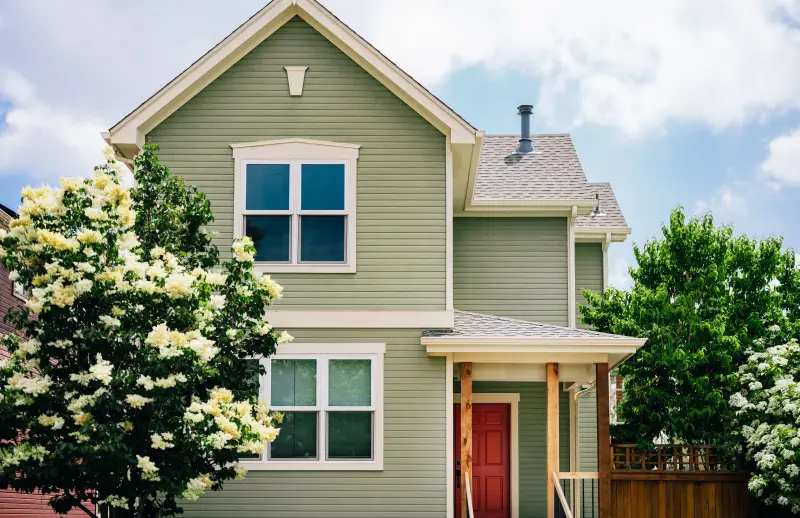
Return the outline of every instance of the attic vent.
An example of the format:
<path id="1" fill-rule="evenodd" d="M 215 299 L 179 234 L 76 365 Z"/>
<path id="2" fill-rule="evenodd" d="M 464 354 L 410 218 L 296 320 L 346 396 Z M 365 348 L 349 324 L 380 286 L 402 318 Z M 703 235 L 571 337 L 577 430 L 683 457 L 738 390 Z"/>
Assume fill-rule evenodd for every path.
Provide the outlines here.
<path id="1" fill-rule="evenodd" d="M 599 193 L 595 194 L 596 201 L 596 205 L 592 211 L 591 216 L 592 217 L 600 217 L 605 216 L 605 214 L 602 209 L 601 206 L 599 198 Z"/>
<path id="2" fill-rule="evenodd" d="M 521 118 L 521 130 L 519 143 L 517 153 L 522 154 L 527 154 L 533 152 L 534 150 L 531 138 L 530 127 L 530 121 L 533 110 L 533 105 L 520 105 L 518 108 L 518 113 Z"/>

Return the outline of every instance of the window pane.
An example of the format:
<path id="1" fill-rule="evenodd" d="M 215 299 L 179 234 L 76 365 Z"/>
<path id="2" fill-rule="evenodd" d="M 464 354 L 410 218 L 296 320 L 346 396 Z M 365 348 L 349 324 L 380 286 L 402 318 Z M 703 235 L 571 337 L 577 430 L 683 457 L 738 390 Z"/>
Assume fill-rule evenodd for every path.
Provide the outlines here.
<path id="1" fill-rule="evenodd" d="M 277 438 L 270 444 L 270 459 L 317 459 L 317 412 L 283 412 L 283 421 L 279 426 L 280 431 Z"/>
<path id="2" fill-rule="evenodd" d="M 260 375 L 260 361 L 257 359 L 247 359 L 243 360 L 238 360 L 236 370 L 239 374 L 243 384 L 234 391 L 234 398 L 237 400 L 245 400 L 258 399 L 259 395 Z"/>
<path id="3" fill-rule="evenodd" d="M 328 459 L 372 459 L 372 412 L 328 412 Z"/>
<path id="4" fill-rule="evenodd" d="M 303 164 L 301 168 L 301 210 L 345 210 L 345 170 L 343 164 Z"/>
<path id="5" fill-rule="evenodd" d="M 245 216 L 245 235 L 253 239 L 256 250 L 255 261 L 272 262 L 289 262 L 290 256 L 291 216 Z"/>
<path id="6" fill-rule="evenodd" d="M 329 406 L 371 406 L 371 360 L 329 360 Z"/>
<path id="7" fill-rule="evenodd" d="M 316 360 L 290 360 L 272 359 L 271 364 L 271 406 L 275 407 L 288 406 L 316 406 Z"/>
<path id="8" fill-rule="evenodd" d="M 246 210 L 288 210 L 290 197 L 290 166 L 286 164 L 247 164 L 246 169 L 246 201 L 245 206 Z"/>
<path id="9" fill-rule="evenodd" d="M 319 262 L 332 263 L 345 261 L 345 216 L 301 216 L 300 257 L 300 262 Z"/>

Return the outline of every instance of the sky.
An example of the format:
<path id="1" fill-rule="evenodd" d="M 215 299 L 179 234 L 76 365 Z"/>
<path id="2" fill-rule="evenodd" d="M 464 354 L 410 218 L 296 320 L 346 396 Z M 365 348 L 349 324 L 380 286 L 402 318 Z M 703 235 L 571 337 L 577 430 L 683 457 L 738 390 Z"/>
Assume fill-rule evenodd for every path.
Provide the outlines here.
<path id="1" fill-rule="evenodd" d="M 630 0 L 323 0 L 323 4 L 472 124 L 488 133 L 518 133 L 517 104 L 535 104 L 533 132 L 571 132 L 589 181 L 610 181 L 633 233 L 627 242 L 610 247 L 610 282 L 621 288 L 630 284 L 626 269 L 634 262 L 632 246 L 658 235 L 671 210 L 680 205 L 691 215 L 712 211 L 716 221 L 733 224 L 736 231 L 758 237 L 783 236 L 787 247 L 800 248 L 800 0 L 662 0 L 656 3 Z M 59 176 L 87 175 L 100 161 L 104 143 L 98 135 L 160 88 L 264 5 L 264 0 L 138 0 L 3 0 L 0 4 L 0 203 L 16 208 L 22 186 L 56 182 Z"/>

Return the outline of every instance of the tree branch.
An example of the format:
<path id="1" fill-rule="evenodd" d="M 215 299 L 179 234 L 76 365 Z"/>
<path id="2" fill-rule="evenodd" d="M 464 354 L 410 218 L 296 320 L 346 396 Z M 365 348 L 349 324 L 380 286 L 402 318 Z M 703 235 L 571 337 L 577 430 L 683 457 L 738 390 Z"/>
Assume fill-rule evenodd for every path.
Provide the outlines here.
<path id="1" fill-rule="evenodd" d="M 65 491 L 65 495 L 71 499 L 72 499 L 76 506 L 85 512 L 89 516 L 93 518 L 99 518 L 96 513 L 95 513 L 90 510 L 85 506 L 83 504 L 78 498 L 72 495 Z"/>
<path id="2" fill-rule="evenodd" d="M 147 500 L 147 493 L 143 493 L 139 498 L 139 507 L 136 514 L 137 518 L 142 518 L 144 511 L 145 504 Z"/>

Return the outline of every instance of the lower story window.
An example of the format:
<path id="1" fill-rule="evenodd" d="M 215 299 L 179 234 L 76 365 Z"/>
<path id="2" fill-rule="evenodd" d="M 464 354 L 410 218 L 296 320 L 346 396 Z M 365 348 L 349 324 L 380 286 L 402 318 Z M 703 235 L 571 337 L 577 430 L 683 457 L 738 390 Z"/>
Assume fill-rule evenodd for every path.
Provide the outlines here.
<path id="1" fill-rule="evenodd" d="M 261 377 L 260 397 L 264 398 L 272 410 L 284 414 L 278 437 L 258 460 L 265 468 L 306 469 L 382 469 L 383 429 L 383 344 L 333 344 L 324 346 L 317 344 L 285 344 L 274 357 L 264 360 L 267 375 Z M 319 352 L 328 350 L 337 352 Z"/>

